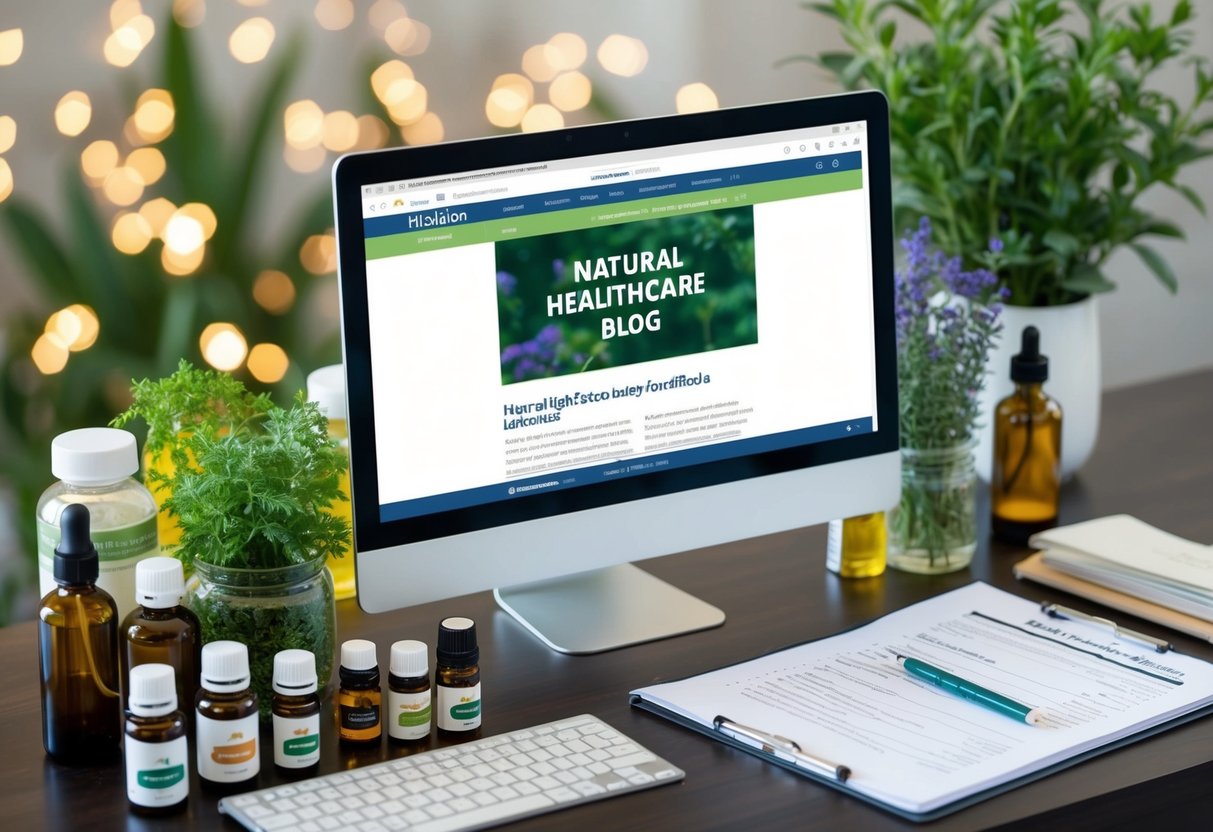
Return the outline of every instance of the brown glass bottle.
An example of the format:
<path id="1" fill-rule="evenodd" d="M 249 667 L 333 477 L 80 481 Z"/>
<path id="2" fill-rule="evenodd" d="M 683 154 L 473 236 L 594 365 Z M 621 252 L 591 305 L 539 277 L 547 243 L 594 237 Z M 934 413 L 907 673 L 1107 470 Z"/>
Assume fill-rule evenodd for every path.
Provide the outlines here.
<path id="1" fill-rule="evenodd" d="M 436 722 L 441 735 L 471 738 L 479 735 L 482 723 L 479 653 L 475 625 L 471 619 L 463 617 L 452 617 L 443 620 L 440 625 L 436 650 L 435 685 L 435 700 Z"/>
<path id="2" fill-rule="evenodd" d="M 94 585 L 99 571 L 98 556 L 90 538 L 88 508 L 75 503 L 64 508 L 60 521 L 61 539 L 54 555 L 54 575 L 57 587 L 42 599 L 38 627 L 43 739 L 46 752 L 58 762 L 92 764 L 110 761 L 118 756 L 122 728 L 117 641 L 117 609 L 112 596 Z"/>
<path id="3" fill-rule="evenodd" d="M 272 712 L 272 723 L 275 766 L 294 771 L 306 771 L 318 766 L 320 754 L 320 716 L 321 708 L 314 654 L 303 649 L 288 649 L 277 653 L 274 658 Z"/>
<path id="4" fill-rule="evenodd" d="M 379 742 L 382 735 L 380 678 L 374 643 L 359 638 L 342 643 L 339 673 L 340 683 L 335 699 L 338 733 L 341 743 L 364 744 Z"/>
<path id="5" fill-rule="evenodd" d="M 137 814 L 158 816 L 178 812 L 186 806 L 189 788 L 188 763 L 188 744 L 184 714 L 178 708 L 173 667 L 158 663 L 150 663 L 134 667 L 126 685 L 128 707 L 125 724 L 125 752 L 127 795 L 131 810 Z"/>
<path id="6" fill-rule="evenodd" d="M 1032 534 L 1056 525 L 1059 504 L 1062 411 L 1058 403 L 1043 391 L 1042 386 L 1048 375 L 1048 359 L 1039 353 L 1039 334 L 1034 326 L 1024 329 L 1021 352 L 1012 358 L 1012 379 L 1015 383 L 1015 392 L 998 403 L 994 416 L 994 456 L 991 474 L 991 530 L 995 536 L 1013 543 L 1024 544 Z"/>
<path id="7" fill-rule="evenodd" d="M 250 687 L 247 647 L 239 642 L 216 641 L 205 644 L 202 650 L 200 687 L 196 700 L 196 735 L 198 776 L 204 785 L 216 790 L 246 790 L 259 773 L 259 704 L 257 695 Z"/>
<path id="8" fill-rule="evenodd" d="M 119 652 L 122 679 L 128 680 L 130 669 L 144 664 L 157 663 L 169 665 L 175 672 L 178 702 L 193 704 L 196 698 L 200 671 L 201 633 L 199 621 L 192 611 L 180 604 L 184 586 L 182 565 L 175 558 L 153 557 L 139 562 L 136 566 L 135 587 L 136 601 L 140 604 L 126 616 L 120 629 L 121 648 Z M 186 704 L 186 722 L 189 729 L 193 727 L 193 709 Z"/>

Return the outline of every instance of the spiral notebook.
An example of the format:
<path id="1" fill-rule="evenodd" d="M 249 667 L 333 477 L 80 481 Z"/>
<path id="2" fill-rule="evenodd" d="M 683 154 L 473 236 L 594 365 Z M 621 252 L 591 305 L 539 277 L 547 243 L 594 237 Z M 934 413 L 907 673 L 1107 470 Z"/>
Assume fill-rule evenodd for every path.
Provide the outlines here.
<path id="1" fill-rule="evenodd" d="M 1213 710 L 1213 663 L 1171 651 L 1164 655 L 1084 622 L 1057 620 L 1042 614 L 1039 605 L 979 582 L 889 614 L 865 626 L 700 675 L 632 691 L 632 704 L 915 821 L 934 819 L 1088 758 Z M 1044 718 L 1034 726 L 965 700 L 906 673 L 896 660 L 898 654 L 914 657 L 1040 710 Z"/>

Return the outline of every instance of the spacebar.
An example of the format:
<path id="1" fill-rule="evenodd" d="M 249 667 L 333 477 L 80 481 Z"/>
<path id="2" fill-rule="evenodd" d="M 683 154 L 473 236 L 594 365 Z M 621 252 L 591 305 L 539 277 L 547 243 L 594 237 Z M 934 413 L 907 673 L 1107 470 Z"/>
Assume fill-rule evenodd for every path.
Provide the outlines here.
<path id="1" fill-rule="evenodd" d="M 453 832 L 482 824 L 519 816 L 535 810 L 554 806 L 556 802 L 542 794 L 535 794 L 481 807 L 446 817 L 410 826 L 412 832 Z"/>

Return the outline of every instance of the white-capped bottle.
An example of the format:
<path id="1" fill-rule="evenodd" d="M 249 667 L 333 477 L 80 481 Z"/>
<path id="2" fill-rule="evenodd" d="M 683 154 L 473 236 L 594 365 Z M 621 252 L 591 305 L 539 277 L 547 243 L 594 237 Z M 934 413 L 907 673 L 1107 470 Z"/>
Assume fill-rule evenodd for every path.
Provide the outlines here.
<path id="1" fill-rule="evenodd" d="M 196 735 L 198 775 L 205 784 L 223 786 L 246 783 L 258 776 L 260 759 L 258 740 L 258 696 L 250 687 L 248 652 L 244 644 L 233 641 L 213 641 L 202 647 L 202 666 L 196 711 Z"/>
<path id="2" fill-rule="evenodd" d="M 320 720 L 321 702 L 319 697 L 314 653 L 300 649 L 289 649 L 275 653 L 273 671 L 272 720 L 275 764 L 285 769 L 304 769 L 318 764 L 320 755 Z"/>
<path id="3" fill-rule="evenodd" d="M 54 589 L 53 554 L 60 537 L 59 524 L 63 508 L 72 503 L 85 504 L 90 511 L 92 540 L 99 554 L 99 573 L 95 584 L 114 598 L 120 622 L 135 606 L 135 566 L 142 559 L 159 554 L 155 499 L 147 488 L 132 478 L 139 466 L 135 436 L 128 431 L 110 428 L 84 428 L 57 435 L 51 444 L 51 472 L 58 480 L 41 495 L 36 508 L 40 589 L 43 595 Z"/>
<path id="4" fill-rule="evenodd" d="M 164 664 L 150 663 L 132 668 L 128 681 L 128 706 L 126 715 L 124 752 L 128 801 L 135 812 L 142 814 L 158 814 L 174 812 L 184 808 L 189 794 L 188 760 L 189 756 L 184 715 L 178 707 L 174 668 Z"/>
<path id="5" fill-rule="evenodd" d="M 431 687 L 429 678 L 428 649 L 425 643 L 415 640 L 400 640 L 391 645 L 389 671 L 389 687 L 387 712 L 388 732 L 391 739 L 401 741 L 414 741 L 430 736 L 432 719 Z"/>

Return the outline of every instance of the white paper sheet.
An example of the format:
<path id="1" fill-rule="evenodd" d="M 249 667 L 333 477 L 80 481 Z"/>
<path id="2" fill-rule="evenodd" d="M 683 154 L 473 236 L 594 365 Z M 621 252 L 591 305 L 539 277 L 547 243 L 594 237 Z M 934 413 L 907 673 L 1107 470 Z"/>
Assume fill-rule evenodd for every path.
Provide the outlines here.
<path id="1" fill-rule="evenodd" d="M 1171 652 L 1162 654 L 1114 637 L 1088 623 L 1050 619 L 1033 603 L 977 582 L 891 614 L 858 629 L 685 680 L 642 688 L 632 694 L 710 728 L 716 715 L 795 740 L 807 753 L 851 768 L 850 788 L 907 812 L 925 813 L 1213 703 L 1213 663 Z M 895 660 L 896 653 L 911 656 L 1043 711 L 1043 722 L 1033 726 L 979 706 L 908 675 Z"/>

